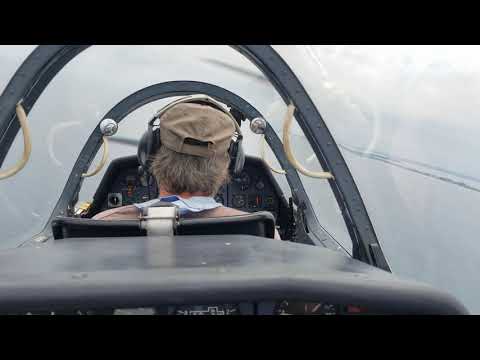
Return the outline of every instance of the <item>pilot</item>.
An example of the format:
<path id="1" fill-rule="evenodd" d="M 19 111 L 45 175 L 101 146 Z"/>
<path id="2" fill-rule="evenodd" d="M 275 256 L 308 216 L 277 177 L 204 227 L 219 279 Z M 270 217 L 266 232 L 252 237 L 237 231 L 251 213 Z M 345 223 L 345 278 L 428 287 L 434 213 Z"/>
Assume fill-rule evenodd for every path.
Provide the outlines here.
<path id="1" fill-rule="evenodd" d="M 159 192 L 159 198 L 147 202 L 110 209 L 95 215 L 92 219 L 103 220 L 123 220 L 138 219 L 142 209 L 151 206 L 160 200 L 177 205 L 181 216 L 185 218 L 199 217 L 206 218 L 230 216 L 248 214 L 242 211 L 224 206 L 213 199 L 221 186 L 229 181 L 229 170 L 231 162 L 232 146 L 241 134 L 240 129 L 235 120 L 227 111 L 220 108 L 213 99 L 204 96 L 202 101 L 192 101 L 178 100 L 159 111 L 157 118 L 153 118 L 149 124 L 150 130 L 142 137 L 139 147 L 139 161 L 143 162 L 157 181 Z M 152 140 L 154 133 L 151 128 L 155 119 L 159 121 L 158 141 Z M 275 229 L 275 238 L 280 239 L 279 233 Z"/>

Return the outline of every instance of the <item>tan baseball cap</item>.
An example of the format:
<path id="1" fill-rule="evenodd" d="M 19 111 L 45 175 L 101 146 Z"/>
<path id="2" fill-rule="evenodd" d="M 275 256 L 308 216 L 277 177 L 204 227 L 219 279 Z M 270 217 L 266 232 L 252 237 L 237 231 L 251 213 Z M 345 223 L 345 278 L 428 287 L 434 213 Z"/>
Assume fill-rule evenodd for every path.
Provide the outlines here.
<path id="1" fill-rule="evenodd" d="M 225 113 L 210 106 L 196 103 L 187 102 L 174 105 L 166 110 L 160 117 L 160 137 L 162 145 L 176 152 L 180 153 L 209 158 L 217 154 L 222 154 L 227 152 L 229 148 L 235 132 L 239 129 L 234 119 Z"/>

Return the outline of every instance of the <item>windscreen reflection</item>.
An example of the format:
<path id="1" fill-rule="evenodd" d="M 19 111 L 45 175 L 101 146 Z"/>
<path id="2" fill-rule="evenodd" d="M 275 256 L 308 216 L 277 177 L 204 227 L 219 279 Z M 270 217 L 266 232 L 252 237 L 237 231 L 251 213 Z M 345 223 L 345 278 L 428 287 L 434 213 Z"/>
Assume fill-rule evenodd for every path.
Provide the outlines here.
<path id="1" fill-rule="evenodd" d="M 7 240 L 0 245 L 7 247 L 15 246 L 41 231 L 59 198 L 72 167 L 86 141 L 103 116 L 120 101 L 129 95 L 150 85 L 175 80 L 188 80 L 205 82 L 220 86 L 242 97 L 261 112 L 281 137 L 281 127 L 286 107 L 279 95 L 258 69 L 236 51 L 226 46 L 95 46 L 86 50 L 74 59 L 53 79 L 29 114 L 34 150 L 30 161 L 22 172 L 15 177 L 0 183 L 0 197 L 7 206 L 7 216 L 1 220 L 4 227 Z M 305 178 L 306 190 L 316 211 L 318 220 L 343 246 L 351 249 L 351 242 L 332 193 L 326 181 L 316 180 L 311 184 Z M 155 111 L 162 105 L 161 101 L 140 108 L 121 123 L 117 135 L 132 140 L 138 139 L 145 129 L 147 122 Z M 312 151 L 298 126 L 293 128 L 292 142 L 297 149 L 296 156 L 302 161 L 312 161 Z M 245 146 L 247 154 L 259 156 L 260 138 L 248 130 L 248 124 L 244 122 Z M 79 200 L 89 202 L 106 168 L 95 177 L 85 179 Z M 22 152 L 22 138 L 18 135 L 5 162 L 6 167 L 14 163 Z M 116 157 L 136 154 L 136 148 L 112 143 L 110 160 Z M 274 174 L 287 197 L 292 194 L 283 175 Z M 267 151 L 267 155 L 274 166 L 279 167 L 272 152 Z M 90 171 L 96 167 L 102 155 L 100 151 L 91 166 Z M 19 231 L 19 222 L 24 226 Z"/>

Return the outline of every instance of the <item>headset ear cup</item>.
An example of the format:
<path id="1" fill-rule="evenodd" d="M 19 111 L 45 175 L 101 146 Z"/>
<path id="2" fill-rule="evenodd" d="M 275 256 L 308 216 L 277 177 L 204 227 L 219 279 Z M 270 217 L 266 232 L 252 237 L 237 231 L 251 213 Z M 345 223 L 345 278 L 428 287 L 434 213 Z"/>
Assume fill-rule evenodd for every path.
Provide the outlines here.
<path id="1" fill-rule="evenodd" d="M 239 140 L 239 141 L 232 143 L 231 146 L 229 153 L 231 160 L 230 165 L 230 169 L 234 176 L 239 175 L 242 171 L 244 166 L 245 160 L 245 155 L 243 150 L 242 141 L 243 140 Z"/>
<path id="2" fill-rule="evenodd" d="M 237 157 L 235 167 L 235 171 L 239 174 L 241 173 L 244 167 L 245 161 L 245 154 L 243 149 L 242 140 L 240 140 L 238 144 Z"/>
<path id="3" fill-rule="evenodd" d="M 152 156 L 153 156 L 160 146 L 160 128 L 153 130 L 150 126 L 147 131 L 143 134 L 140 140 L 137 151 L 137 155 L 138 161 L 145 171 L 149 171 L 150 164 Z"/>
<path id="4" fill-rule="evenodd" d="M 160 136 L 160 129 L 159 127 L 153 131 L 152 134 L 152 141 L 151 143 L 150 154 L 152 158 L 159 149 L 161 145 Z"/>
<path id="5" fill-rule="evenodd" d="M 161 145 L 160 140 L 160 129 L 159 126 L 156 130 L 150 129 L 150 133 L 147 140 L 148 140 L 148 151 L 147 155 L 146 162 L 148 169 L 150 168 L 152 159 L 156 152 L 157 152 Z"/>

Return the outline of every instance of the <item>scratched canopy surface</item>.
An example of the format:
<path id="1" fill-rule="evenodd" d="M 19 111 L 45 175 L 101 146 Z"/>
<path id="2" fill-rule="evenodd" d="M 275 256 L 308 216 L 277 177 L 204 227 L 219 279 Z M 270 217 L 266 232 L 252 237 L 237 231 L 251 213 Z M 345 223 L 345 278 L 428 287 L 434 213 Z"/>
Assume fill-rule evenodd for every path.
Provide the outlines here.
<path id="1" fill-rule="evenodd" d="M 478 111 L 480 104 L 480 46 L 296 46 L 298 47 L 275 47 L 293 68 L 319 109 L 345 158 L 362 196 L 387 259 L 394 273 L 430 283 L 455 295 L 474 313 L 480 313 L 480 290 L 477 285 L 480 254 L 480 223 L 477 218 L 480 213 L 480 165 L 478 161 L 480 126 Z"/>

